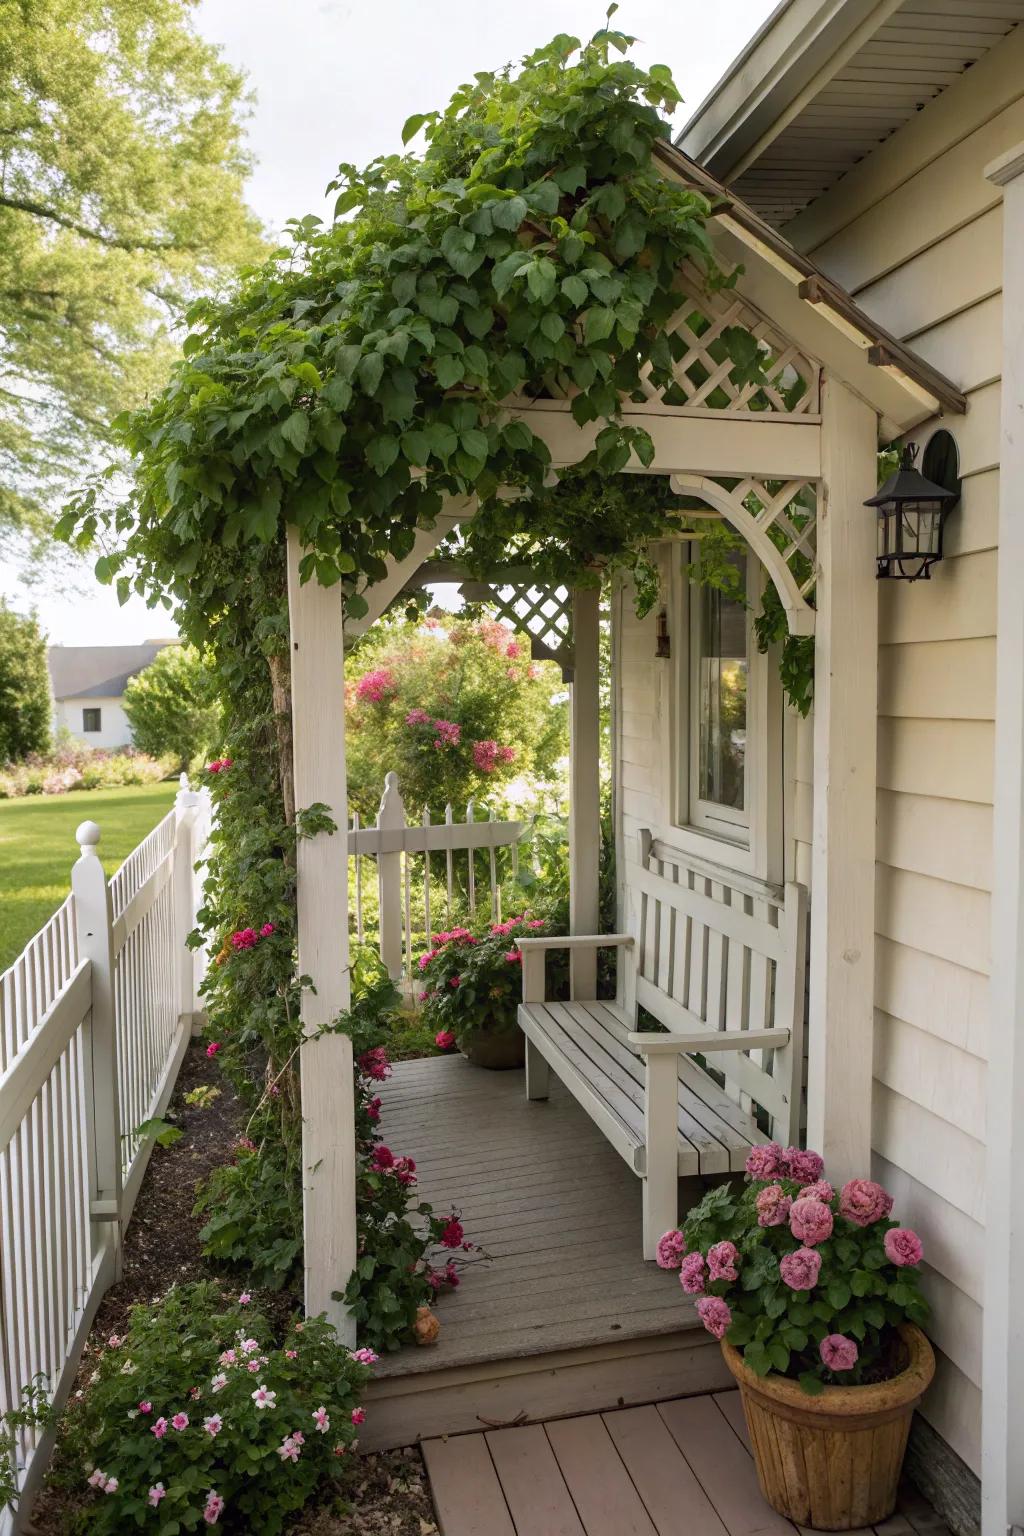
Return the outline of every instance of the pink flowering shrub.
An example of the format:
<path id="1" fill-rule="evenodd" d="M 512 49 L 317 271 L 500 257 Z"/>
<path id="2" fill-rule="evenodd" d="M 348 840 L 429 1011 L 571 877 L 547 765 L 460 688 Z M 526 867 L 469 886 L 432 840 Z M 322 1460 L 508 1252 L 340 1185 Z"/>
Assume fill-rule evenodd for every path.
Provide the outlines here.
<path id="1" fill-rule="evenodd" d="M 63 1478 L 86 1499 L 82 1522 L 91 1532 L 116 1534 L 129 1529 L 194 1530 L 215 1526 L 227 1532 L 281 1533 L 313 1495 L 344 1489 L 363 1412 L 361 1400 L 374 1352 L 349 1353 L 323 1318 L 308 1319 L 276 1336 L 264 1318 L 227 1301 L 215 1284 L 172 1289 L 160 1303 L 134 1308 L 126 1335 L 102 1352 L 92 1384 L 68 1412 Z"/>
<path id="2" fill-rule="evenodd" d="M 462 927 L 435 936 L 433 947 L 418 958 L 423 986 L 420 995 L 425 1021 L 439 1036 L 451 1037 L 460 1045 L 475 1032 L 483 1029 L 505 1031 L 517 1028 L 517 1009 L 522 993 L 521 954 L 514 940 L 550 932 L 548 922 L 524 912 L 477 934 Z M 554 952 L 550 983 L 557 988 L 564 979 L 564 952 Z"/>
<path id="3" fill-rule="evenodd" d="M 929 1311 L 920 1289 L 921 1240 L 891 1219 L 893 1198 L 873 1180 L 855 1179 L 838 1188 L 826 1180 L 822 1159 L 815 1153 L 772 1143 L 751 1149 L 743 1189 L 725 1183 L 708 1192 L 677 1231 L 667 1232 L 658 1243 L 658 1263 L 678 1270 L 682 1291 L 695 1298 L 698 1314 L 709 1332 L 740 1350 L 747 1365 L 761 1376 L 773 1371 L 797 1380 L 809 1394 L 829 1385 L 884 1379 L 902 1369 L 901 1322 L 925 1323 Z"/>

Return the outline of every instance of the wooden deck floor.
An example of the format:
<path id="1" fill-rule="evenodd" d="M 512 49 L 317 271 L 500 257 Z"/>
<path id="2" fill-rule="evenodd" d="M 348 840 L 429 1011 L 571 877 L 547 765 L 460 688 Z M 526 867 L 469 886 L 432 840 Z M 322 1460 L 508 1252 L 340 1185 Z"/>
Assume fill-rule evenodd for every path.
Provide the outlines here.
<path id="1" fill-rule="evenodd" d="M 733 1391 L 523 1426 L 424 1442 L 423 1448 L 442 1536 L 798 1536 L 799 1529 L 770 1509 L 759 1491 L 738 1393 Z M 926 1504 L 909 1494 L 902 1511 L 865 1536 L 938 1536 L 945 1530 Z"/>
<path id="2" fill-rule="evenodd" d="M 640 1183 L 563 1088 L 552 1078 L 551 1099 L 542 1103 L 526 1101 L 522 1072 L 489 1072 L 454 1056 L 398 1063 L 383 1090 L 382 1133 L 392 1152 L 415 1157 L 421 1194 L 438 1210 L 460 1207 L 468 1238 L 484 1246 L 490 1260 L 470 1268 L 457 1292 L 440 1297 L 441 1339 L 435 1348 L 403 1351 L 380 1362 L 378 1376 L 402 1375 L 477 1362 L 669 1333 L 696 1325 L 695 1313 L 674 1275 L 642 1260 Z"/>

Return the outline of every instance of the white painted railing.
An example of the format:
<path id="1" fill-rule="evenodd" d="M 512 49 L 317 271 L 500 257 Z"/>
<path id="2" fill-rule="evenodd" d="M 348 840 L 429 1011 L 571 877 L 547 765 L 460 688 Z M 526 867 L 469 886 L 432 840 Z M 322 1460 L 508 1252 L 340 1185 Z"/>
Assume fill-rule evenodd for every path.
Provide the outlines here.
<path id="1" fill-rule="evenodd" d="M 492 920 L 501 921 L 501 884 L 498 849 L 509 849 L 507 871 L 513 878 L 518 871 L 519 843 L 529 823 L 497 820 L 494 810 L 484 810 L 484 819 L 476 819 L 481 807 L 471 799 L 466 806 L 466 821 L 456 821 L 452 805 L 446 805 L 444 822 L 432 822 L 426 807 L 419 822 L 409 824 L 396 773 L 388 772 L 375 826 L 361 827 L 358 815 L 354 815 L 348 837 L 348 850 L 354 870 L 353 911 L 356 939 L 365 943 L 367 927 L 364 921 L 364 859 L 371 856 L 376 862 L 379 911 L 379 952 L 392 978 L 412 984 L 415 961 L 413 935 L 421 931 L 430 945 L 434 931 L 439 930 L 436 894 L 436 872 L 443 867 L 440 902 L 446 927 L 451 927 L 457 899 L 461 896 L 472 919 L 484 907 Z M 484 849 L 487 867 L 482 881 L 476 855 Z M 422 916 L 422 929 L 413 923 L 414 893 L 416 916 Z M 462 872 L 466 881 L 460 892 Z"/>
<path id="2" fill-rule="evenodd" d="M 210 821 L 210 794 L 190 791 L 185 776 L 174 807 L 107 882 L 97 851 L 101 829 L 88 820 L 77 829 L 80 857 L 72 869 L 72 894 L 0 979 L 0 1415 L 22 1405 L 22 1389 L 37 1381 L 58 1408 L 66 1398 L 99 1300 L 119 1272 L 122 1239 L 153 1142 L 132 1135 L 135 1126 L 165 1110 L 190 1034 L 206 958 L 185 947 L 199 902 L 195 865 L 207 847 Z M 20 1432 L 14 1451 L 23 1508 L 41 1476 L 53 1430 Z M 14 1513 L 0 1510 L 0 1536 L 17 1529 Z"/>

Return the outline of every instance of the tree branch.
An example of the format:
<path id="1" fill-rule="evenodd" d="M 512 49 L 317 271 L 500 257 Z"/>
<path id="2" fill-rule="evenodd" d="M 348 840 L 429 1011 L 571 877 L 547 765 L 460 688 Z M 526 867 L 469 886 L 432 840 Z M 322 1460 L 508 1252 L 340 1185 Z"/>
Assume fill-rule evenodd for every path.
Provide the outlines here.
<path id="1" fill-rule="evenodd" d="M 186 248 L 176 245 L 175 241 L 162 241 L 138 239 L 108 235 L 82 224 L 57 210 L 27 199 L 16 198 L 0 193 L 0 206 L 23 212 L 35 217 L 51 221 L 81 236 L 110 248 L 126 250 L 166 251 Z"/>

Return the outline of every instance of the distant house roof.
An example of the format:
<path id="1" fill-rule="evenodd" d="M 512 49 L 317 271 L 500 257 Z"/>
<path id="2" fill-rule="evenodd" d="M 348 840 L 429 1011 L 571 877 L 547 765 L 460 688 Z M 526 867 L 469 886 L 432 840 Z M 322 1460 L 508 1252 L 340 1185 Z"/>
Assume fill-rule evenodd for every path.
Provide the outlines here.
<path id="1" fill-rule="evenodd" d="M 148 666 L 166 645 L 178 643 L 172 640 L 156 640 L 136 645 L 114 646 L 51 646 L 48 651 L 48 663 L 54 700 L 84 697 L 121 697 L 129 679 Z"/>

